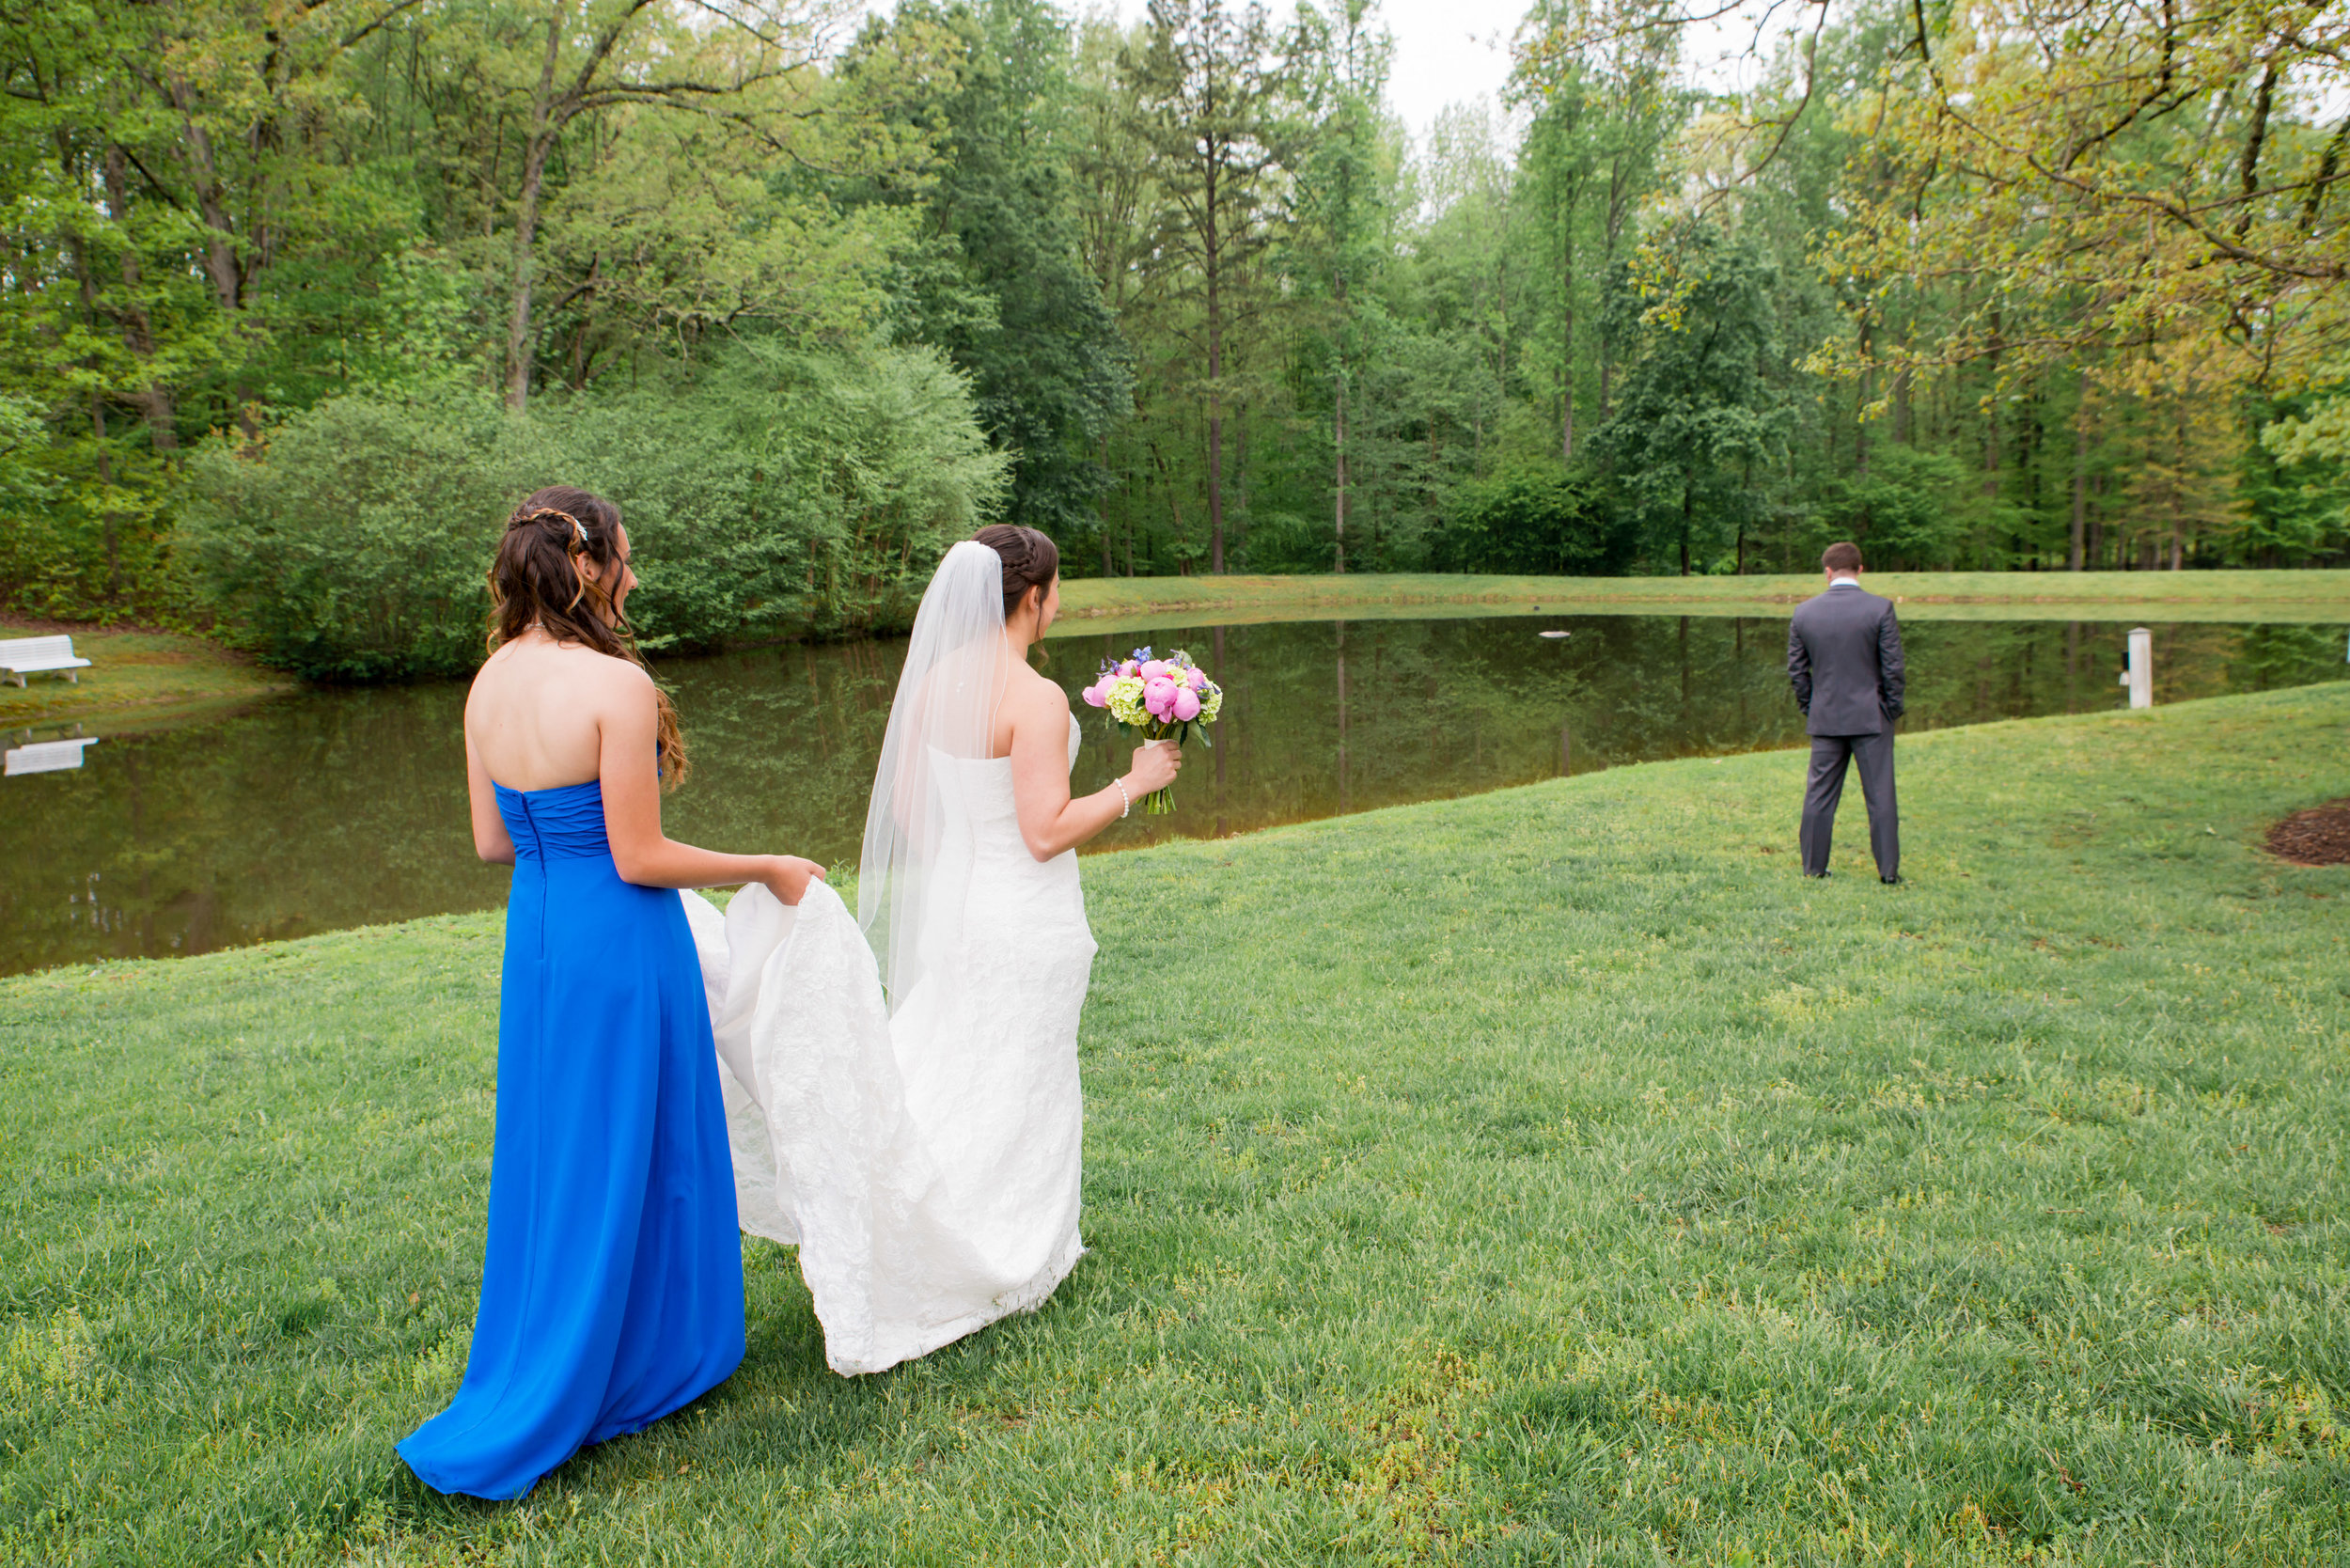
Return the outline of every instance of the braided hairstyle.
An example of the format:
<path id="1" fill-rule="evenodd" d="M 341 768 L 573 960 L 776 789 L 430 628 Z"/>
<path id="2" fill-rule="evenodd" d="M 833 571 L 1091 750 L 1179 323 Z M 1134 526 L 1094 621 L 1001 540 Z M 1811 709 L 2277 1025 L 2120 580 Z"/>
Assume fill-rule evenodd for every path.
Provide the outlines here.
<path id="1" fill-rule="evenodd" d="M 540 488 L 524 500 L 509 516 L 487 578 L 493 606 L 486 643 L 492 652 L 536 624 L 559 644 L 577 644 L 648 668 L 635 644 L 635 632 L 612 602 L 609 586 L 618 579 L 620 512 L 616 504 L 572 486 Z M 688 775 L 691 765 L 668 693 L 656 686 L 658 751 L 663 791 L 674 789 Z M 598 565 L 603 581 L 590 580 L 581 569 L 583 560 Z"/>
<path id="2" fill-rule="evenodd" d="M 1002 587 L 1005 619 L 1009 620 L 1030 588 L 1046 590 L 1058 575 L 1058 548 L 1049 537 L 1037 529 L 1010 524 L 996 524 L 982 527 L 973 538 L 995 551 L 1003 561 Z"/>

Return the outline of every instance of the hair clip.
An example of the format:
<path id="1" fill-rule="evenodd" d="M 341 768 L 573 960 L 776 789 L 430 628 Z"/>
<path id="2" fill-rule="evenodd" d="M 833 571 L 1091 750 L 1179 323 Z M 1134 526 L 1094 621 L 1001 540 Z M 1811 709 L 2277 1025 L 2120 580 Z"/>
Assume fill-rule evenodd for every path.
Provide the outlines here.
<path id="1" fill-rule="evenodd" d="M 541 507 L 524 513 L 519 513 L 509 520 L 509 530 L 543 518 L 556 518 L 572 525 L 577 544 L 584 550 L 589 547 L 588 536 L 583 523 L 573 515 L 556 508 Z"/>

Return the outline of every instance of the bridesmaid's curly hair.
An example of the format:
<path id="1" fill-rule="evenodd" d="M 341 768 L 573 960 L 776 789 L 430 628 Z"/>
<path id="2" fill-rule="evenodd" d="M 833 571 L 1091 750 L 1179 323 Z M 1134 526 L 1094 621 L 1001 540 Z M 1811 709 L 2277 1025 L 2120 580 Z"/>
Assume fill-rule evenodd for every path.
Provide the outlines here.
<path id="1" fill-rule="evenodd" d="M 493 606 L 486 644 L 492 652 L 536 624 L 559 643 L 574 643 L 648 668 L 635 644 L 635 632 L 612 602 L 606 584 L 614 578 L 621 517 L 618 505 L 580 489 L 558 485 L 540 489 L 525 499 L 509 516 L 487 578 Z M 663 790 L 674 789 L 690 772 L 690 763 L 673 705 L 666 692 L 656 686 L 657 735 Z M 597 564 L 605 582 L 591 581 L 579 568 L 583 559 Z"/>

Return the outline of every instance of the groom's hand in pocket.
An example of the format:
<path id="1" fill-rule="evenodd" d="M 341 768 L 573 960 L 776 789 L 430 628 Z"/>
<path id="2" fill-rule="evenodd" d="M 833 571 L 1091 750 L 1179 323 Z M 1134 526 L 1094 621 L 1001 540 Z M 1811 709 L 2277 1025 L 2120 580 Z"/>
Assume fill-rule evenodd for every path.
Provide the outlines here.
<path id="1" fill-rule="evenodd" d="M 769 856 L 770 868 L 760 880 L 782 903 L 795 906 L 805 894 L 811 880 L 823 880 L 824 870 L 821 864 L 802 857 L 787 855 Z"/>

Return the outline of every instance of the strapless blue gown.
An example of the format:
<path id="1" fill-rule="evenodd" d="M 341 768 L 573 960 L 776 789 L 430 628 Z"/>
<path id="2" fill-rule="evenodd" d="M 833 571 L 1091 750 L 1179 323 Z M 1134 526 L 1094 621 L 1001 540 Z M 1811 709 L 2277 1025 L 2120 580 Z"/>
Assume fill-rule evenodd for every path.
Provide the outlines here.
<path id="1" fill-rule="evenodd" d="M 635 1431 L 688 1403 L 733 1372 L 744 1352 L 744 1298 L 731 1155 L 698 957 L 676 891 L 624 883 L 610 855 L 598 781 L 550 790 L 495 792 L 516 850 L 503 968 L 494 1137 L 481 1292 L 466 1371 L 453 1403 L 398 1445 L 404 1461 L 435 1490 L 495 1499 L 517 1498 L 582 1447 Z"/>

